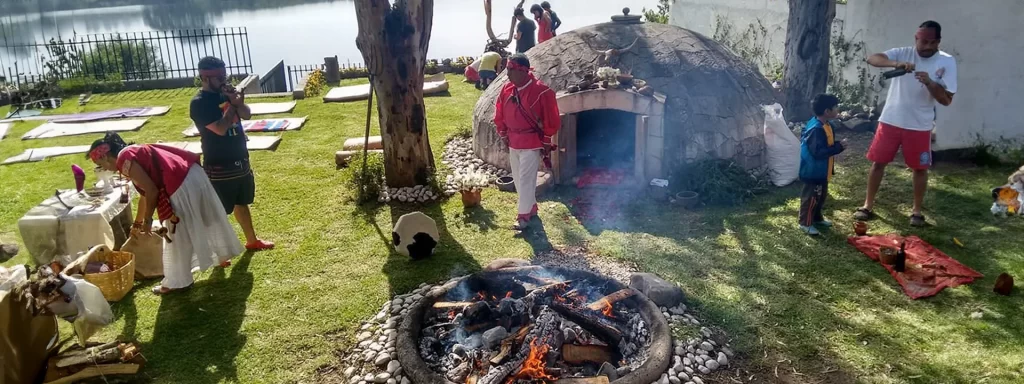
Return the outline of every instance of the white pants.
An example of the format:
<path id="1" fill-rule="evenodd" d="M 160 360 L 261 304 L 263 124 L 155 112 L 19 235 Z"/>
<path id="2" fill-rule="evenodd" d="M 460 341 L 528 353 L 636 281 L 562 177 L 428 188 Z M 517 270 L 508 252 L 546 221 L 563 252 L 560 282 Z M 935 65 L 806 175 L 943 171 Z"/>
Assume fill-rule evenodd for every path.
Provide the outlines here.
<path id="1" fill-rule="evenodd" d="M 176 227 L 167 223 L 174 233 L 167 234 L 173 242 L 164 244 L 163 254 L 164 278 L 161 284 L 167 288 L 174 289 L 186 287 L 193 283 L 193 272 L 207 269 L 242 253 L 243 250 L 237 234 L 229 222 L 217 194 L 203 169 L 197 165 L 192 165 L 181 187 L 170 197 L 172 208 L 181 221 Z"/>
<path id="2" fill-rule="evenodd" d="M 510 149 L 510 153 L 509 158 L 515 186 L 518 196 L 517 214 L 522 215 L 530 215 L 534 206 L 537 202 L 536 197 L 537 174 L 539 169 L 541 158 L 541 149 L 536 149 L 526 150 Z"/>

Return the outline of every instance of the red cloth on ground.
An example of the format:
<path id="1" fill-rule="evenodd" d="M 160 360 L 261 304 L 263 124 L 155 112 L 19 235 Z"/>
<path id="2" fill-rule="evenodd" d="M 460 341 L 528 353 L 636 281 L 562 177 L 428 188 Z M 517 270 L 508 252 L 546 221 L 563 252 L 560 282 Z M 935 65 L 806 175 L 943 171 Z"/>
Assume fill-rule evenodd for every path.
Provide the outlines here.
<path id="1" fill-rule="evenodd" d="M 625 170 L 617 169 L 599 169 L 591 168 L 583 171 L 577 182 L 577 188 L 584 188 L 593 185 L 615 186 L 621 184 L 626 176 Z"/>
<path id="2" fill-rule="evenodd" d="M 502 89 L 496 104 L 494 121 L 496 125 L 498 136 L 509 138 L 509 147 L 513 149 L 538 149 L 551 142 L 551 136 L 555 135 L 560 128 L 561 120 L 556 98 L 555 92 L 539 80 L 530 75 L 530 80 L 521 91 L 512 82 L 507 82 Z"/>
<path id="3" fill-rule="evenodd" d="M 149 145 L 132 145 L 125 148 L 118 154 L 116 164 L 117 169 L 127 176 L 129 175 L 127 164 L 133 161 L 140 166 L 143 170 L 153 181 L 159 189 L 157 212 L 160 220 L 164 221 L 172 218 L 173 212 L 169 199 L 183 183 L 192 165 L 199 163 L 200 158 L 197 154 L 174 147 L 156 144 Z M 140 193 L 144 193 L 142 189 L 136 183 L 136 188 Z M 154 165 L 154 159 L 157 163 L 158 169 Z"/>
<path id="4" fill-rule="evenodd" d="M 913 299 L 932 296 L 947 287 L 954 288 L 960 285 L 970 283 L 984 275 L 960 263 L 916 236 L 905 237 L 906 243 L 906 265 L 905 272 L 901 273 L 894 270 L 892 266 L 882 264 L 902 287 L 904 292 Z M 890 246 L 898 249 L 903 238 L 894 234 L 882 235 L 884 236 L 858 237 L 847 238 L 849 243 L 873 260 L 880 262 L 880 246 Z M 919 268 L 920 265 L 935 265 L 937 268 Z"/>

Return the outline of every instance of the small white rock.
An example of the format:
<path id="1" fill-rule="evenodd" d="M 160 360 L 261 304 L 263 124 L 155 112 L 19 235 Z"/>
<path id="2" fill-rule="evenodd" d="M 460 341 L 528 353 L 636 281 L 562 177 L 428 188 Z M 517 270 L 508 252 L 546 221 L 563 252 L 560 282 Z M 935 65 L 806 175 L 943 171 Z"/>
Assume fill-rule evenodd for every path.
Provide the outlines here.
<path id="1" fill-rule="evenodd" d="M 389 374 L 385 372 L 384 373 L 380 373 L 375 376 L 374 377 L 373 381 L 378 384 L 382 384 L 387 383 L 388 379 L 390 379 L 390 374 Z"/>
<path id="2" fill-rule="evenodd" d="M 395 374 L 398 369 L 399 369 L 401 365 L 400 364 L 397 360 L 391 360 L 387 365 L 387 369 L 386 367 L 387 372 L 391 374 Z"/>
<path id="3" fill-rule="evenodd" d="M 728 358 L 725 353 L 721 352 L 719 352 L 717 358 L 717 362 L 721 365 L 723 366 L 728 365 Z"/>
<path id="4" fill-rule="evenodd" d="M 705 366 L 709 369 L 713 371 L 719 368 L 719 363 L 715 360 L 710 360 L 706 361 Z"/>
<path id="5" fill-rule="evenodd" d="M 700 348 L 705 351 L 711 351 L 713 350 L 713 346 L 709 343 L 707 342 L 703 342 L 702 344 L 701 342 Z"/>
<path id="6" fill-rule="evenodd" d="M 392 361 L 391 356 L 385 353 L 382 353 L 378 355 L 374 361 L 374 365 L 381 367 L 385 366 L 387 364 Z"/>

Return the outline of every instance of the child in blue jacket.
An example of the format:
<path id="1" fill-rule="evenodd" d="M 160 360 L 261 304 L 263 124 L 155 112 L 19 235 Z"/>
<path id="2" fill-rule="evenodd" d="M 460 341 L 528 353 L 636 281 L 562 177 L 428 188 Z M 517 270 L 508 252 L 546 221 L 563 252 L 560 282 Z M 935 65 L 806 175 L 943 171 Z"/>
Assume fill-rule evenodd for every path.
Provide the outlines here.
<path id="1" fill-rule="evenodd" d="M 815 97 L 812 102 L 812 106 L 815 116 L 807 124 L 803 131 L 801 139 L 801 155 L 799 176 L 804 185 L 801 195 L 801 205 L 799 213 L 799 223 L 801 230 L 809 235 L 816 236 L 821 234 L 816 227 L 831 227 L 832 223 L 824 218 L 822 214 L 822 208 L 828 193 L 828 186 L 834 171 L 834 157 L 844 151 L 843 141 L 837 141 L 832 127 L 828 121 L 837 117 L 839 100 L 835 95 L 822 94 Z"/>

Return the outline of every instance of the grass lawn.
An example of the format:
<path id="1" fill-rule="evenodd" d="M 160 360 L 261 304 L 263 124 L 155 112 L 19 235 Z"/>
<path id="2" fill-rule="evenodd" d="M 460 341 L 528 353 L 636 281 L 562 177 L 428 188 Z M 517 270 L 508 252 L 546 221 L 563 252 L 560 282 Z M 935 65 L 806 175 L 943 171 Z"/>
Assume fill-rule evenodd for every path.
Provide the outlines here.
<path id="1" fill-rule="evenodd" d="M 347 201 L 342 172 L 335 170 L 333 155 L 344 139 L 363 135 L 366 103 L 324 104 L 316 100 L 301 100 L 293 116 L 311 116 L 304 129 L 287 133 L 276 152 L 252 152 L 259 194 L 253 209 L 258 233 L 279 245 L 275 251 L 242 255 L 231 268 L 203 272 L 190 292 L 159 298 L 147 293 L 154 282 L 145 282 L 113 307 L 117 318 L 97 339 L 120 337 L 139 340 L 148 363 L 142 378 L 160 383 L 266 382 L 271 383 L 316 382 L 319 368 L 339 363 L 335 352 L 352 344 L 361 320 L 373 315 L 392 294 L 408 292 L 419 284 L 470 273 L 498 257 L 528 257 L 536 250 L 553 246 L 586 245 L 592 252 L 629 261 L 679 283 L 707 322 L 721 325 L 731 336 L 744 364 L 760 382 L 1007 383 L 1024 381 L 1024 320 L 1020 290 L 1008 298 L 990 292 L 996 275 L 1004 271 L 1024 279 L 1023 220 L 991 218 L 989 188 L 1002 184 L 1011 170 L 940 164 L 934 172 L 926 204 L 933 227 L 911 230 L 907 221 L 910 199 L 910 173 L 892 166 L 876 207 L 883 219 L 871 223 L 873 232 L 914 233 L 986 276 L 977 283 L 943 291 L 937 297 L 914 301 L 904 296 L 888 273 L 844 242 L 852 230 L 851 212 L 862 200 L 867 167 L 862 148 L 851 149 L 841 162 L 826 213 L 838 226 L 822 239 L 811 239 L 797 232 L 798 186 L 783 187 L 742 207 L 710 208 L 689 212 L 640 201 L 629 202 L 622 219 L 600 226 L 583 226 L 570 217 L 568 205 L 575 191 L 564 189 L 541 200 L 541 214 L 546 230 L 523 240 L 502 229 L 514 212 L 514 195 L 487 189 L 482 208 L 464 212 L 458 199 L 419 208 L 437 220 L 444 238 L 435 258 L 414 263 L 390 251 L 390 223 L 411 207 L 358 206 Z M 59 189 L 73 186 L 69 164 L 89 165 L 84 156 L 66 156 L 40 162 L 0 167 L 0 241 L 19 241 L 16 222 L 26 211 Z M 124 134 L 127 139 L 142 142 L 180 140 L 180 132 L 189 125 L 187 109 L 192 90 L 132 92 L 98 96 L 84 109 L 69 103 L 58 112 L 92 111 L 127 106 L 174 105 L 169 115 L 153 118 L 141 131 Z M 445 138 L 469 122 L 479 92 L 452 76 L 451 95 L 426 99 L 433 153 L 440 158 Z M 0 156 L 6 158 L 33 147 L 88 144 L 100 135 L 24 141 L 18 138 L 37 123 L 18 123 L 0 144 Z M 25 252 L 4 265 L 29 262 Z M 984 311 L 982 320 L 969 319 L 970 312 Z M 953 236 L 965 241 L 964 249 L 952 245 Z"/>

